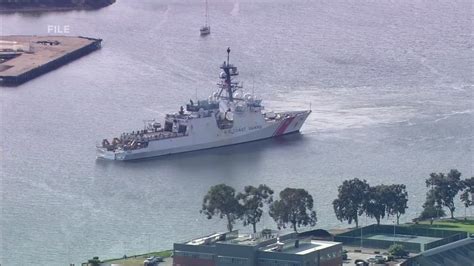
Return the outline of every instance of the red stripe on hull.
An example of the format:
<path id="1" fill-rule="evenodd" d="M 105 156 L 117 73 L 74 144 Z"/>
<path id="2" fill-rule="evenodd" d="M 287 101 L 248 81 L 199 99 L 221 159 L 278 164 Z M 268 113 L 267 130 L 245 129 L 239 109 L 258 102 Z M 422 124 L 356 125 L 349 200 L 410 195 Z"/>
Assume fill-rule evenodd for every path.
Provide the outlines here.
<path id="1" fill-rule="evenodd" d="M 283 121 L 283 122 L 279 128 L 277 130 L 274 135 L 275 136 L 282 135 L 286 131 L 288 127 L 294 119 L 296 117 L 290 117 Z"/>

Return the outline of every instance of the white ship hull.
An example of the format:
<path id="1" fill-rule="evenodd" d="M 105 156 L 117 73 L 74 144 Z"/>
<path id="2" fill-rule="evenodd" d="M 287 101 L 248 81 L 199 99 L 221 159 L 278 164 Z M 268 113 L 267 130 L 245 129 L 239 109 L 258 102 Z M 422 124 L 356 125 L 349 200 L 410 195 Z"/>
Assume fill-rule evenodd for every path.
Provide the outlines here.
<path id="1" fill-rule="evenodd" d="M 240 115 L 236 113 L 233 127 L 228 129 L 219 129 L 213 117 L 193 121 L 189 131 L 186 135 L 150 141 L 147 147 L 133 150 L 119 150 L 109 151 L 102 147 L 97 147 L 97 157 L 112 160 L 132 160 L 173 154 L 213 148 L 231 145 L 260 140 L 283 135 L 298 132 L 311 111 L 301 111 L 297 112 L 285 112 L 279 114 L 280 119 L 269 120 L 265 120 L 260 113 L 244 113 Z"/>
<path id="2" fill-rule="evenodd" d="M 111 140 L 103 139 L 102 144 L 97 147 L 97 158 L 113 160 L 132 160 L 220 147 L 265 139 L 282 135 L 298 132 L 311 112 L 310 110 L 275 113 L 271 112 L 265 112 L 262 100 L 247 92 L 243 91 L 243 85 L 234 79 L 239 75 L 237 67 L 229 62 L 230 48 L 227 48 L 227 60 L 220 67 L 221 71 L 219 75 L 218 90 L 214 92 L 205 100 L 190 101 L 185 108 L 181 105 L 179 113 L 166 113 L 164 127 L 153 120 L 147 122 L 143 130 L 125 132 Z"/>

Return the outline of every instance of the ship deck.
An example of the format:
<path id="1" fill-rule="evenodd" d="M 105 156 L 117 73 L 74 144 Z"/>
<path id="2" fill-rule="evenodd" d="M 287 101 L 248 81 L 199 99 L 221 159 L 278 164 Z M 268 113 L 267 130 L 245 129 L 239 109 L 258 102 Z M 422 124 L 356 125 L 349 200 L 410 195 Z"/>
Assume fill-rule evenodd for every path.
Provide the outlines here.
<path id="1" fill-rule="evenodd" d="M 188 136 L 184 133 L 180 133 L 165 131 L 161 131 L 163 132 L 150 132 L 143 134 L 143 137 L 147 140 L 156 140 L 172 138 Z"/>

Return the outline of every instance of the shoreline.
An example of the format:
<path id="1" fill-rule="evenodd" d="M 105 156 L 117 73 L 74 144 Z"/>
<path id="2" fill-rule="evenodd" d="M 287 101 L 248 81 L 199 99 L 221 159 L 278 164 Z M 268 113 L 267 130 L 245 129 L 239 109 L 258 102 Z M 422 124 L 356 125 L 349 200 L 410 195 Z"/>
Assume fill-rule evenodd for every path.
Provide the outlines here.
<path id="1" fill-rule="evenodd" d="M 419 223 L 408 222 L 397 225 L 399 227 L 406 227 L 411 228 L 442 230 L 466 232 L 468 234 L 474 234 L 474 224 L 470 223 L 474 221 L 474 217 L 469 216 L 452 219 L 448 218 L 436 219 L 432 225 L 429 220 L 418 221 Z M 125 255 L 121 258 L 116 258 L 101 260 L 100 262 L 102 266 L 121 265 L 131 266 L 142 265 L 144 259 L 153 256 L 159 256 L 167 260 L 172 259 L 173 255 L 173 251 L 171 248 L 170 250 L 158 251 L 133 255 Z M 357 227 L 345 227 L 330 229 L 328 231 L 334 236 L 353 230 L 357 230 Z M 83 262 L 81 266 L 89 266 L 88 262 Z M 171 265 L 172 261 L 168 261 L 168 263 L 164 265 Z M 380 224 L 387 226 L 393 226 L 390 224 Z M 370 224 L 373 226 L 377 226 L 377 224 Z"/>
<path id="2" fill-rule="evenodd" d="M 9 8 L 1 8 L 0 10 L 0 14 L 17 13 L 27 13 L 42 12 L 63 11 L 70 11 L 95 10 L 100 9 L 107 6 L 99 7 L 76 7 L 70 6 L 72 7 L 29 7 Z"/>

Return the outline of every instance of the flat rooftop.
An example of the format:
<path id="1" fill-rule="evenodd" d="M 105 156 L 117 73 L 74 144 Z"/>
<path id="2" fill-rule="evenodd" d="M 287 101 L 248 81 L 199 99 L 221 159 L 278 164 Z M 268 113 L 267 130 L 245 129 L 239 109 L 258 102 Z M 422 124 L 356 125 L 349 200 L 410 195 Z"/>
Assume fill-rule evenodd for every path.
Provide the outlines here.
<path id="1" fill-rule="evenodd" d="M 271 240 L 272 239 L 276 239 L 277 234 L 276 232 L 272 235 L 268 236 L 264 236 L 260 234 L 239 234 L 234 238 L 224 241 L 224 243 L 251 246 L 256 246 L 265 241 Z"/>
<path id="2" fill-rule="evenodd" d="M 290 233 L 279 236 L 279 232 L 275 231 L 268 231 L 264 234 L 261 233 L 251 234 L 246 233 L 242 234 L 237 231 L 222 233 L 215 233 L 184 242 L 185 245 L 198 246 L 204 245 L 213 246 L 217 243 L 224 244 L 257 247 L 260 251 L 267 252 L 275 252 L 302 255 L 308 254 L 316 251 L 321 250 L 341 244 L 342 243 L 320 240 L 314 240 L 309 237 L 300 237 L 295 233 Z M 298 245 L 294 244 L 298 241 Z"/>
<path id="3" fill-rule="evenodd" d="M 225 237 L 226 233 L 213 233 L 213 234 L 205 236 L 198 238 L 185 242 L 186 245 L 192 245 L 196 246 L 203 245 L 209 245 L 221 240 L 224 235 Z"/>
<path id="4" fill-rule="evenodd" d="M 363 238 L 364 239 L 369 239 L 380 240 L 389 241 L 406 242 L 413 243 L 426 244 L 442 239 L 442 238 L 424 236 L 408 235 L 399 235 L 379 234 L 375 234 L 373 235 L 369 235 Z"/>
<path id="5" fill-rule="evenodd" d="M 261 250 L 267 252 L 289 253 L 290 254 L 305 255 L 316 251 L 321 250 L 341 244 L 337 242 L 323 241 L 319 240 L 301 239 L 300 238 L 298 247 L 295 246 L 296 239 L 289 239 L 282 242 L 284 247 L 280 250 L 277 249 L 277 245 L 273 244 L 262 248 Z"/>
<path id="6" fill-rule="evenodd" d="M 237 231 L 231 231 L 233 232 L 219 233 L 215 233 L 205 236 L 193 239 L 184 243 L 184 244 L 189 245 L 212 245 L 217 242 L 225 244 L 243 245 L 250 246 L 254 246 L 258 245 L 263 242 L 268 240 L 275 239 L 279 232 L 273 231 L 269 234 L 265 235 L 261 233 L 252 234 L 244 233 L 242 234 Z"/>
<path id="7" fill-rule="evenodd" d="M 16 54 L 13 58 L 4 61 L 0 61 L 0 76 L 17 76 L 29 71 L 84 47 L 97 41 L 96 39 L 82 37 L 64 36 L 19 36 L 13 35 L 11 36 L 0 36 L 0 54 L 4 54 L 8 53 L 12 54 Z"/>

